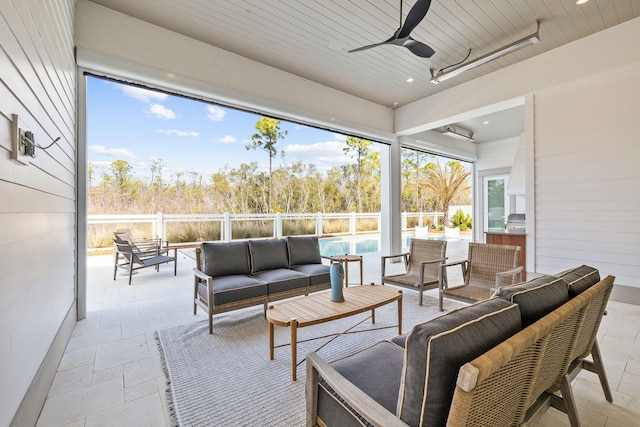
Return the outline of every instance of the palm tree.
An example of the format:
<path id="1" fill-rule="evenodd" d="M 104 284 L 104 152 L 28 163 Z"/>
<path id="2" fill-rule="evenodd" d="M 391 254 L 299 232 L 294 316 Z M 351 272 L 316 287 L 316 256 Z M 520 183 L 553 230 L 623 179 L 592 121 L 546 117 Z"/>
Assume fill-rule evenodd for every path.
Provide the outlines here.
<path id="1" fill-rule="evenodd" d="M 426 186 L 442 204 L 443 214 L 443 226 L 449 226 L 449 216 L 448 211 L 451 202 L 460 191 L 467 191 L 470 187 L 468 180 L 470 172 L 465 170 L 462 164 L 456 161 L 449 161 L 443 167 L 436 158 L 436 163 L 429 164 Z"/>

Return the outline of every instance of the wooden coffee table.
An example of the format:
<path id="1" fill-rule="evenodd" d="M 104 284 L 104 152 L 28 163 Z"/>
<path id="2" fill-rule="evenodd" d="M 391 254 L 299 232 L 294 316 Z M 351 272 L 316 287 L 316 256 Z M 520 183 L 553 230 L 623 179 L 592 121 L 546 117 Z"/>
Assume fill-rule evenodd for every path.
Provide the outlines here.
<path id="1" fill-rule="evenodd" d="M 297 329 L 302 327 L 319 324 L 369 311 L 371 311 L 372 323 L 375 323 L 375 309 L 394 301 L 398 301 L 398 334 L 402 334 L 402 291 L 391 287 L 379 285 L 367 285 L 343 289 L 345 302 L 331 302 L 330 297 L 330 291 L 316 293 L 269 306 L 266 315 L 269 325 L 269 340 L 270 360 L 274 360 L 274 325 L 290 326 L 291 342 L 292 381 L 296 381 L 297 361 Z"/>

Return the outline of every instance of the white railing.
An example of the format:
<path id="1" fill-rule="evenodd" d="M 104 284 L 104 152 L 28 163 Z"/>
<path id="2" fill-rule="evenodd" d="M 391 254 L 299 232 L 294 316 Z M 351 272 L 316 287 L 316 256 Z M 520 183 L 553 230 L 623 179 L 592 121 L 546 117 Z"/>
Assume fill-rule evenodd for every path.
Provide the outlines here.
<path id="1" fill-rule="evenodd" d="M 161 213 L 153 214 L 107 215 L 88 215 L 88 225 L 113 224 L 123 224 L 146 223 L 151 224 L 153 235 L 162 238 L 167 237 L 167 225 L 171 223 L 216 222 L 220 224 L 221 240 L 227 242 L 233 240 L 233 222 L 273 221 L 273 237 L 279 238 L 283 237 L 282 227 L 283 221 L 292 220 L 306 220 L 315 221 L 315 235 L 319 237 L 326 235 L 323 228 L 323 221 L 341 219 L 348 220 L 349 230 L 345 232 L 331 233 L 333 235 L 354 235 L 364 233 L 380 233 L 381 213 L 314 213 L 310 214 L 300 213 L 252 214 L 233 214 L 229 213 L 215 214 L 165 214 Z M 406 212 L 401 214 L 402 231 L 412 229 L 407 227 L 408 219 L 416 219 L 416 225 L 422 226 L 427 217 L 431 218 L 432 224 L 437 227 L 443 212 L 430 212 L 410 213 Z M 357 223 L 361 219 L 377 219 L 377 229 L 358 230 Z"/>

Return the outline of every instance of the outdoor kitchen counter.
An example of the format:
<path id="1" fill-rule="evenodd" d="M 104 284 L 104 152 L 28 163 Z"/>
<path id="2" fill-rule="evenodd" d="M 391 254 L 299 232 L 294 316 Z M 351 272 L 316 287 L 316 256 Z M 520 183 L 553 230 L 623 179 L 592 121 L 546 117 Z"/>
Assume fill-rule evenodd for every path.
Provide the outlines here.
<path id="1" fill-rule="evenodd" d="M 522 280 L 526 281 L 526 234 L 524 230 L 499 230 L 486 232 L 485 242 L 488 244 L 498 244 L 505 245 L 520 246 L 521 250 L 520 255 L 520 263 L 524 268 L 522 275 Z"/>

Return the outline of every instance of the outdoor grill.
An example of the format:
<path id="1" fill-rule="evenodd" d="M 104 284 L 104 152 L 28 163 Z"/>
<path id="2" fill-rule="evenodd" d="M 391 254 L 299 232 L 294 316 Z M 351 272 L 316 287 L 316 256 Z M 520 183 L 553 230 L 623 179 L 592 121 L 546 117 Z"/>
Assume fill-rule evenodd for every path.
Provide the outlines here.
<path id="1" fill-rule="evenodd" d="M 514 213 L 508 215 L 507 221 L 505 225 L 505 230 L 521 231 L 525 231 L 525 214 L 521 213 Z"/>

